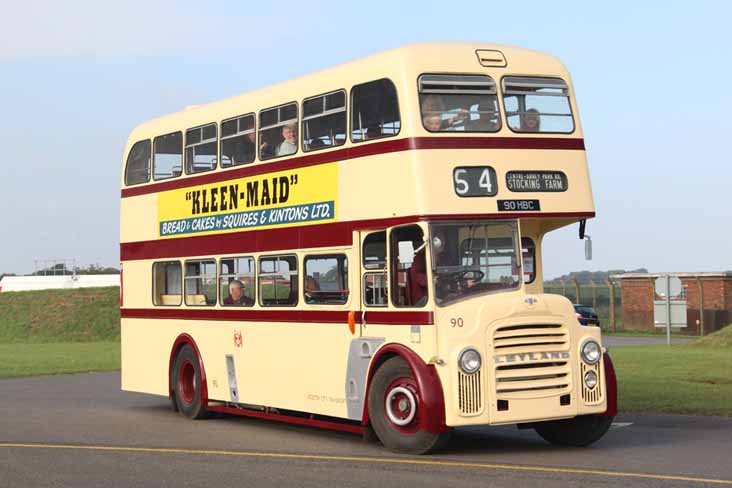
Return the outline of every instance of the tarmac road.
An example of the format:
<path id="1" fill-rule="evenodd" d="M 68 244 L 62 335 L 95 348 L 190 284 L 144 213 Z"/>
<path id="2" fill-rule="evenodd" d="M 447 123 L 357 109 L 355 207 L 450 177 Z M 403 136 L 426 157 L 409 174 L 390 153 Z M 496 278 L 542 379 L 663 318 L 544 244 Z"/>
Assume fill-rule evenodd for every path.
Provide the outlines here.
<path id="1" fill-rule="evenodd" d="M 0 487 L 244 486 L 310 486 L 449 487 L 598 486 L 732 486 L 732 419 L 679 416 L 623 415 L 615 419 L 618 424 L 595 446 L 583 449 L 559 448 L 546 444 L 532 431 L 520 431 L 511 426 L 457 430 L 446 450 L 434 456 L 398 456 L 375 444 L 366 443 L 354 435 L 238 417 L 221 417 L 204 421 L 190 421 L 172 412 L 166 398 L 120 392 L 119 373 L 86 374 L 0 380 Z"/>

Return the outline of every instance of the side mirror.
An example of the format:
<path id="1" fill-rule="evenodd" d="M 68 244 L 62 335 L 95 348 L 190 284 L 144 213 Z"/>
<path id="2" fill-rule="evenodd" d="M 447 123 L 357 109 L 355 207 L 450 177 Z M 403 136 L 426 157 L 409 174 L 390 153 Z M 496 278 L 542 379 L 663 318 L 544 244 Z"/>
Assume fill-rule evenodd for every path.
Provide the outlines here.
<path id="1" fill-rule="evenodd" d="M 585 235 L 585 259 L 589 261 L 590 260 L 592 260 L 592 241 L 590 236 L 589 235 Z"/>
<path id="2" fill-rule="evenodd" d="M 413 262 L 416 254 L 416 252 L 411 241 L 400 241 L 398 244 L 398 254 L 397 259 L 400 264 L 409 264 Z"/>

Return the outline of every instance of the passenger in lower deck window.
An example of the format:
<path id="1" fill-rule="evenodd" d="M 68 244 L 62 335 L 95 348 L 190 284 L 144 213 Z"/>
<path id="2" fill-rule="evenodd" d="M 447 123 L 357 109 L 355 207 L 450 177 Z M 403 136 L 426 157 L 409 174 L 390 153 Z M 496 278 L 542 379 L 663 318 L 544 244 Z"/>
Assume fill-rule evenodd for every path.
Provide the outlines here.
<path id="1" fill-rule="evenodd" d="M 305 281 L 305 287 L 304 292 L 306 303 L 313 303 L 317 301 L 317 292 L 321 290 L 318 282 L 313 276 L 307 275 Z"/>
<path id="2" fill-rule="evenodd" d="M 288 124 L 283 126 L 282 131 L 283 142 L 277 147 L 276 156 L 284 156 L 296 153 L 297 147 L 297 128 L 296 124 Z"/>
<path id="3" fill-rule="evenodd" d="M 229 284 L 229 296 L 225 298 L 223 303 L 226 305 L 239 305 L 250 306 L 254 305 L 254 300 L 246 295 L 246 289 L 244 283 L 239 280 L 232 280 Z"/>

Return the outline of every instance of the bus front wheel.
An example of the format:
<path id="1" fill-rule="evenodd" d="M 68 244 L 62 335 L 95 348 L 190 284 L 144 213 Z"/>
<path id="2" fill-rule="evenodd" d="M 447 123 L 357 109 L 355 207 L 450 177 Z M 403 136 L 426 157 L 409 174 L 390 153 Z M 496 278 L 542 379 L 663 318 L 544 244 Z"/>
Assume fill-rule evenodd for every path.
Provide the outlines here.
<path id="1" fill-rule="evenodd" d="M 198 358 L 194 350 L 190 345 L 186 344 L 179 351 L 176 356 L 171 372 L 171 383 L 173 386 L 175 402 L 181 414 L 186 417 L 193 419 L 201 419 L 206 417 L 208 413 L 206 406 L 202 404 L 201 385 L 201 367 L 199 363 Z"/>
<path id="2" fill-rule="evenodd" d="M 372 427 L 382 444 L 392 451 L 416 454 L 424 454 L 439 448 L 448 438 L 449 432 L 435 433 L 427 432 L 421 428 L 420 392 L 411 370 L 401 357 L 394 357 L 384 362 L 375 373 L 372 379 L 368 396 L 369 419 Z"/>
<path id="3" fill-rule="evenodd" d="M 543 439 L 552 444 L 565 446 L 582 447 L 589 445 L 599 440 L 609 429 L 615 417 L 599 415 L 585 415 L 573 418 L 553 421 L 543 422 L 535 424 L 534 429 Z"/>

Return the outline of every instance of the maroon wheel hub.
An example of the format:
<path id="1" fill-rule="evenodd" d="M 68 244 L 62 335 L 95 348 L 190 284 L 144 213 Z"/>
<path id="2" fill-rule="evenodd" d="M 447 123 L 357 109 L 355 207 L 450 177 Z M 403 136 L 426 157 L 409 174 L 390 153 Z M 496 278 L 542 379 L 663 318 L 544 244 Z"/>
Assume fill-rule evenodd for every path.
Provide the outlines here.
<path id="1" fill-rule="evenodd" d="M 184 403 L 189 405 L 194 402 L 196 389 L 195 384 L 195 368 L 191 360 L 185 359 L 179 368 L 178 377 L 178 390 L 180 398 Z"/>
<path id="2" fill-rule="evenodd" d="M 384 401 L 386 421 L 395 430 L 404 433 L 414 433 L 419 430 L 419 398 L 417 385 L 413 378 L 405 377 L 401 377 L 391 382 L 385 392 Z"/>

